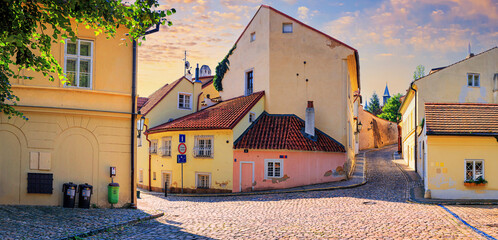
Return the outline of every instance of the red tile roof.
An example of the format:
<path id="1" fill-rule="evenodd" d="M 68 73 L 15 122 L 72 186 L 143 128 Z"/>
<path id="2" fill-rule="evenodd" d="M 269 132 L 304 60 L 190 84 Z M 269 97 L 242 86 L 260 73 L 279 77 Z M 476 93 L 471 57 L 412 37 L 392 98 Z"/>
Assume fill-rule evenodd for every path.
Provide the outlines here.
<path id="1" fill-rule="evenodd" d="M 149 99 L 150 98 L 144 97 L 138 97 L 137 100 L 137 109 L 140 110 Z"/>
<path id="2" fill-rule="evenodd" d="M 188 115 L 150 129 L 147 133 L 184 130 L 199 130 L 222 129 L 232 129 L 250 110 L 264 95 L 264 91 L 255 93 L 248 96 L 243 96 L 224 101 L 195 113 Z"/>
<path id="3" fill-rule="evenodd" d="M 149 96 L 149 99 L 144 106 L 140 109 L 141 113 L 141 114 L 145 115 L 149 113 L 170 91 L 183 79 L 187 80 L 186 78 L 182 76 L 182 77 L 175 81 L 169 84 L 165 84 L 164 86 L 157 90 Z"/>
<path id="4" fill-rule="evenodd" d="M 498 104 L 459 103 L 426 103 L 425 108 L 427 135 L 481 135 L 498 136 Z"/>
<path id="5" fill-rule="evenodd" d="M 345 149 L 343 145 L 324 133 L 316 129 L 316 140 L 312 140 L 304 135 L 305 122 L 295 115 L 272 115 L 264 112 L 257 120 L 234 144 L 234 149 L 268 149 L 272 150 L 283 149 L 291 150 L 312 151 L 339 152 L 345 152 Z"/>
<path id="6" fill-rule="evenodd" d="M 202 87 L 203 87 L 207 84 L 213 80 L 214 76 L 202 76 L 204 77 L 199 77 L 199 79 L 202 83 Z M 195 80 L 195 78 L 192 79 Z"/>

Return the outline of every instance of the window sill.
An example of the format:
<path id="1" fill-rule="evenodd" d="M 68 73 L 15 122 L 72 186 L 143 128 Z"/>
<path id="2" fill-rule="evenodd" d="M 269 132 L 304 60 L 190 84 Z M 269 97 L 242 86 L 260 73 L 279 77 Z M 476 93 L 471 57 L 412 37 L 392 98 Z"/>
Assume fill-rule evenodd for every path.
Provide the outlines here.
<path id="1" fill-rule="evenodd" d="M 478 183 L 480 184 L 476 183 L 472 183 L 464 182 L 464 186 L 469 187 L 477 187 L 486 186 L 486 183 Z"/>
<path id="2" fill-rule="evenodd" d="M 194 156 L 194 158 L 205 159 L 214 159 L 214 157 L 212 156 Z"/>
<path id="3" fill-rule="evenodd" d="M 192 108 L 184 108 L 178 107 L 179 110 L 192 110 Z"/>

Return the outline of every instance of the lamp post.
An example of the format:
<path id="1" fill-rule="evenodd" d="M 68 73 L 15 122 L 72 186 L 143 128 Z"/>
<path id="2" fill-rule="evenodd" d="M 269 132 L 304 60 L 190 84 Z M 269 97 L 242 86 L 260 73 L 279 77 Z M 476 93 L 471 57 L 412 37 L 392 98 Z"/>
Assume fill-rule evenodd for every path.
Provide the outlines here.
<path id="1" fill-rule="evenodd" d="M 357 126 L 357 132 L 360 132 L 362 128 L 362 124 L 361 121 L 358 121 Z"/>

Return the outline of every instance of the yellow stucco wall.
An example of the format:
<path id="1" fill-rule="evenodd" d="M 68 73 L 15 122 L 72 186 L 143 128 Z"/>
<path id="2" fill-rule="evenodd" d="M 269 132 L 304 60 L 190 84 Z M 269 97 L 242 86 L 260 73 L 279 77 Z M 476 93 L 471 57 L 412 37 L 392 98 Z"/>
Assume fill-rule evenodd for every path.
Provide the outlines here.
<path id="1" fill-rule="evenodd" d="M 94 36 L 94 32 L 81 27 L 78 31 L 78 39 L 93 40 L 92 89 L 70 88 L 65 86 L 58 80 L 51 82 L 41 74 L 24 70 L 23 75 L 35 77 L 31 80 L 12 79 L 12 90 L 20 98 L 17 109 L 23 112 L 30 119 L 27 121 L 17 118 L 8 119 L 5 115 L 0 115 L 0 138 L 2 142 L 0 146 L 0 189 L 9 189 L 0 194 L 0 204 L 55 205 L 62 205 L 62 184 L 71 181 L 77 184 L 88 183 L 94 187 L 91 203 L 100 206 L 110 206 L 107 202 L 107 184 L 111 182 L 109 167 L 114 166 L 118 170 L 115 180 L 121 187 L 118 207 L 131 202 L 131 196 L 136 197 L 131 191 L 131 147 L 131 122 L 132 51 L 131 43 L 120 40 L 128 30 L 119 28 L 114 39 L 107 40 L 104 36 Z M 27 194 L 27 173 L 53 173 L 53 194 Z M 35 153 L 45 155 L 44 160 L 49 160 L 47 170 L 31 169 L 30 158 Z M 64 43 L 52 45 L 53 54 L 64 68 Z M 9 153 L 12 149 L 16 149 L 13 153 Z"/>
<path id="2" fill-rule="evenodd" d="M 203 87 L 201 91 L 202 91 L 202 93 L 199 97 L 199 102 L 200 102 L 204 101 L 207 97 L 209 94 L 209 98 L 212 99 L 216 98 L 220 96 L 219 92 L 214 88 L 214 84 L 212 83 Z M 201 106 L 200 105 L 199 110 L 204 107 L 204 108 L 209 106 Z"/>
<path id="3" fill-rule="evenodd" d="M 498 199 L 498 141 L 493 137 L 461 136 L 427 136 L 427 161 L 428 189 L 430 189 L 433 198 L 442 198 L 449 199 L 453 198 L 464 199 Z M 468 187 L 464 186 L 465 176 L 465 161 L 470 159 L 479 160 L 484 160 L 484 177 L 488 182 L 485 187 Z"/>
<path id="4" fill-rule="evenodd" d="M 171 137 L 172 141 L 171 156 L 161 156 L 160 152 L 157 154 L 152 154 L 151 160 L 152 170 L 152 175 L 156 172 L 156 181 L 151 176 L 152 182 L 152 187 L 157 188 L 162 188 L 161 172 L 166 171 L 171 172 L 171 187 L 181 188 L 181 164 L 178 164 L 176 157 L 178 153 L 179 134 L 186 134 L 187 158 L 187 162 L 183 166 L 183 188 L 196 189 L 195 175 L 199 172 L 211 174 L 211 188 L 228 190 L 232 190 L 232 184 L 233 138 L 233 134 L 231 130 L 207 130 L 202 131 L 167 132 L 151 134 L 149 136 L 149 140 L 158 140 L 159 144 L 159 148 L 162 147 L 161 138 L 166 137 Z M 214 158 L 198 158 L 194 157 L 194 139 L 196 135 L 208 135 L 213 136 Z M 149 177 L 144 175 L 144 180 Z"/>
<path id="5" fill-rule="evenodd" d="M 403 105 L 400 109 L 400 113 L 402 114 L 402 120 L 400 124 L 402 131 L 402 154 L 403 158 L 410 168 L 415 168 L 415 108 L 415 102 L 414 91 L 410 91 L 407 95 Z"/>
<path id="6" fill-rule="evenodd" d="M 254 91 L 265 91 L 266 100 L 265 109 L 271 114 L 295 114 L 304 120 L 307 101 L 314 101 L 315 115 L 315 126 L 341 143 L 348 149 L 348 157 L 353 158 L 358 145 L 356 139 L 354 118 L 357 114 L 358 101 L 353 104 L 357 84 L 350 84 L 349 69 L 357 69 L 351 65 L 355 61 L 348 61 L 348 57 L 354 60 L 354 51 L 349 48 L 266 7 L 261 7 L 237 43 L 237 47 L 230 59 L 230 67 L 223 80 L 223 90 L 220 94 L 224 100 L 244 94 L 246 73 L 249 69 L 254 71 Z M 293 23 L 293 33 L 282 33 L 282 23 Z M 251 43 L 250 38 L 251 33 L 256 33 L 256 40 Z M 355 71 L 351 76 L 357 76 Z"/>
<path id="7" fill-rule="evenodd" d="M 168 122 L 169 119 L 174 119 L 196 112 L 198 95 L 201 93 L 201 83 L 193 83 L 186 79 L 182 79 L 175 88 L 158 103 L 151 111 L 144 116 L 149 119 L 149 127 L 151 128 L 162 124 Z M 192 100 L 191 104 L 192 108 L 190 110 L 178 108 L 178 97 L 179 93 L 185 93 L 192 94 L 191 100 Z"/>

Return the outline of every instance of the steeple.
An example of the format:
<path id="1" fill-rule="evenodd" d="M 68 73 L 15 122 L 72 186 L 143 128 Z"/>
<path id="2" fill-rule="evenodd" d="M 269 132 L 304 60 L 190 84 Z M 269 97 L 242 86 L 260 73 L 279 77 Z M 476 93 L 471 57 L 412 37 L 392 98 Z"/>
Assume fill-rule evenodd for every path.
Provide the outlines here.
<path id="1" fill-rule="evenodd" d="M 385 92 L 384 90 L 383 99 L 383 105 L 385 105 L 390 97 L 390 96 L 387 83 L 386 82 Z"/>

